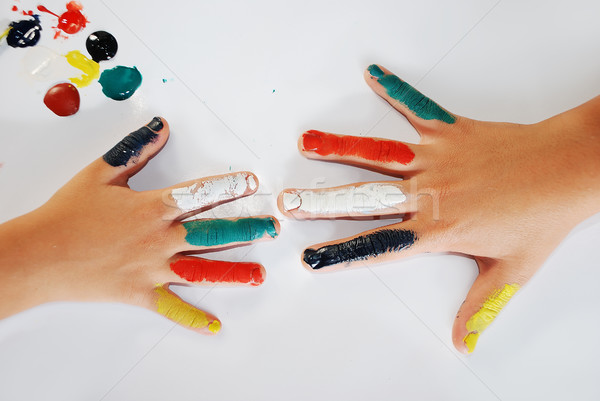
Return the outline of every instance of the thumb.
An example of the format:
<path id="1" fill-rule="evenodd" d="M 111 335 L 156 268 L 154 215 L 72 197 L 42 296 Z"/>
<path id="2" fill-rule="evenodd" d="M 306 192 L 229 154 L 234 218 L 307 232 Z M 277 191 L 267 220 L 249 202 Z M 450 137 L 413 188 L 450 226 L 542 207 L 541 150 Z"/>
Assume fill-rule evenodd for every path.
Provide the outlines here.
<path id="1" fill-rule="evenodd" d="M 480 335 L 492 322 L 509 301 L 527 280 L 519 271 L 519 266 L 513 265 L 507 262 L 489 259 L 477 259 L 480 272 L 470 290 L 455 319 L 453 330 L 453 343 L 457 350 L 463 353 L 473 353 Z"/>
<path id="2" fill-rule="evenodd" d="M 154 117 L 148 124 L 131 133 L 125 137 L 111 149 L 100 158 L 93 162 L 88 168 L 92 173 L 99 177 L 100 182 L 116 185 L 126 186 L 129 179 L 143 168 L 147 163 L 151 159 L 164 147 L 169 135 L 169 126 L 167 122 L 160 117 Z"/>
<path id="3" fill-rule="evenodd" d="M 398 111 L 403 114 L 419 133 L 424 134 L 430 133 L 447 128 L 448 125 L 455 124 L 458 117 L 450 113 L 435 102 L 401 79 L 383 67 L 373 64 L 366 69 L 364 76 L 367 83 L 375 92 L 389 103 Z"/>

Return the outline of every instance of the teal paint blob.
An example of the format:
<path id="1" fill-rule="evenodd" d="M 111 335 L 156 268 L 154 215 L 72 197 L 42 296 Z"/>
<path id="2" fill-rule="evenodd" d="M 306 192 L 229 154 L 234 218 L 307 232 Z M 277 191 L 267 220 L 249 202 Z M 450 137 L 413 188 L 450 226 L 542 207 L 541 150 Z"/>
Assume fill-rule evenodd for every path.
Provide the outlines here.
<path id="1" fill-rule="evenodd" d="M 102 92 L 108 97 L 115 100 L 125 100 L 131 97 L 139 87 L 142 81 L 142 75 L 136 67 L 117 66 L 117 67 L 103 71 L 98 82 L 102 85 Z"/>
<path id="2" fill-rule="evenodd" d="M 278 235 L 275 226 L 275 222 L 273 218 L 241 218 L 236 220 L 217 219 L 213 220 L 200 220 L 184 222 L 183 225 L 187 232 L 185 239 L 190 244 L 196 246 L 208 246 L 223 245 L 232 243 L 252 241 L 264 237 L 266 233 L 273 238 Z"/>
<path id="3" fill-rule="evenodd" d="M 439 120 L 452 125 L 457 120 L 454 116 L 442 108 L 436 103 L 427 97 L 407 83 L 396 76 L 391 74 L 386 74 L 376 65 L 372 65 L 368 67 L 369 73 L 378 80 L 379 84 L 386 89 L 388 95 L 394 99 L 399 101 L 412 111 L 416 116 L 426 120 Z"/>

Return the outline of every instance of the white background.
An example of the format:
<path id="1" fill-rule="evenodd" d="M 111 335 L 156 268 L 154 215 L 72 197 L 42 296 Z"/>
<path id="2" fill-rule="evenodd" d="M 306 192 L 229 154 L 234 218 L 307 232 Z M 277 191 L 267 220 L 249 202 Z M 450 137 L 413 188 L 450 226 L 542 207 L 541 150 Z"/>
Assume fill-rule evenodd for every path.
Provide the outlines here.
<path id="1" fill-rule="evenodd" d="M 314 275 L 300 267 L 300 252 L 310 244 L 350 235 L 383 224 L 379 222 L 291 221 L 277 212 L 274 198 L 283 187 L 329 186 L 384 177 L 354 168 L 305 160 L 296 152 L 297 137 L 306 129 L 419 141 L 411 126 L 365 86 L 361 71 L 372 62 L 382 64 L 455 113 L 479 119 L 533 123 L 579 104 L 600 93 L 600 3 L 596 1 L 436 0 L 414 1 L 147 1 L 82 1 L 90 25 L 67 40 L 52 40 L 53 17 L 43 14 L 44 36 L 40 44 L 58 51 L 83 50 L 87 34 L 102 28 L 116 35 L 120 48 L 115 59 L 101 64 L 102 69 L 120 65 L 136 65 L 144 75 L 143 85 L 129 101 L 115 102 L 103 96 L 97 82 L 82 90 L 80 113 L 70 118 L 57 118 L 41 103 L 44 93 L 54 82 L 34 81 L 23 72 L 22 60 L 28 50 L 0 46 L 0 222 L 39 207 L 76 172 L 154 115 L 162 115 L 171 123 L 172 135 L 165 149 L 130 183 L 135 190 L 165 187 L 186 179 L 238 170 L 252 170 L 262 181 L 258 195 L 207 214 L 221 216 L 273 214 L 280 218 L 283 232 L 276 241 L 216 254 L 214 258 L 260 262 L 269 270 L 265 285 L 255 288 L 180 289 L 181 296 L 220 317 L 224 328 L 217 337 L 202 337 L 179 327 L 149 311 L 120 304 L 57 304 L 38 307 L 0 322 L 0 400 L 365 400 L 465 400 L 600 399 L 599 265 L 600 218 L 594 218 L 579 226 L 481 337 L 476 352 L 467 358 L 454 351 L 450 334 L 454 316 L 477 273 L 473 260 L 449 255 L 433 255 L 334 274 Z M 13 4 L 32 10 L 38 2 L 1 0 L 1 26 L 21 17 L 9 10 Z M 64 1 L 46 1 L 49 10 L 64 11 Z"/>

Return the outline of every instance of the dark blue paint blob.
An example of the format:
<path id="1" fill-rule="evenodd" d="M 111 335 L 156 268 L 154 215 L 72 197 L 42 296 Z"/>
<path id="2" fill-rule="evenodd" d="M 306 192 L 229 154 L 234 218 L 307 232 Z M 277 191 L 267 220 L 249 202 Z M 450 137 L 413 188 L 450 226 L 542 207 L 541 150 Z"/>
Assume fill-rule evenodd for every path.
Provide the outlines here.
<path id="1" fill-rule="evenodd" d="M 155 117 L 149 124 L 131 133 L 123 139 L 103 156 L 103 159 L 110 165 L 115 167 L 120 166 L 126 166 L 131 158 L 139 156 L 144 147 L 148 144 L 155 141 L 159 136 L 156 132 L 160 131 L 163 127 L 162 121 L 159 117 Z"/>
<path id="2" fill-rule="evenodd" d="M 8 32 L 6 40 L 8 45 L 14 48 L 23 48 L 33 46 L 37 44 L 41 36 L 41 31 L 42 29 L 38 15 L 32 15 L 33 19 L 28 19 L 9 23 L 10 31 Z"/>
<path id="3" fill-rule="evenodd" d="M 93 60 L 97 62 L 109 60 L 115 56 L 118 49 L 118 45 L 117 41 L 113 35 L 105 31 L 96 31 L 88 36 L 86 43 L 86 48 Z"/>
<path id="4" fill-rule="evenodd" d="M 341 243 L 324 246 L 318 249 L 306 249 L 303 255 L 303 259 L 311 268 L 316 270 L 328 266 L 356 261 L 363 260 L 390 252 L 397 252 L 407 248 L 414 244 L 417 239 L 416 234 L 410 230 L 388 229 L 383 229 L 373 233 L 362 235 Z"/>

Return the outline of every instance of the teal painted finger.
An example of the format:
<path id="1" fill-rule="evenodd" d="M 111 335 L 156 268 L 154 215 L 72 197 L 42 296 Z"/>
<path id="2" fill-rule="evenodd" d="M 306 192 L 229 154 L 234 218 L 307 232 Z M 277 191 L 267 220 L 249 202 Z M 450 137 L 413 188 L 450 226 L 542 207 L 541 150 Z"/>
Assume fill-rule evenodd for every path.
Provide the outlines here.
<path id="1" fill-rule="evenodd" d="M 368 67 L 369 74 L 376 78 L 378 82 L 386 91 L 389 96 L 394 99 L 399 101 L 415 114 L 419 118 L 427 120 L 439 120 L 452 125 L 457 120 L 454 116 L 442 108 L 436 103 L 426 96 L 398 77 L 392 74 L 386 74 L 378 65 L 372 65 Z"/>
<path id="2" fill-rule="evenodd" d="M 274 239 L 278 234 L 275 225 L 275 219 L 270 218 L 243 218 L 235 220 L 216 219 L 214 220 L 201 220 L 184 222 L 183 225 L 187 232 L 185 239 L 189 244 L 196 246 L 208 246 L 223 245 L 231 243 L 254 241 L 267 235 Z"/>

